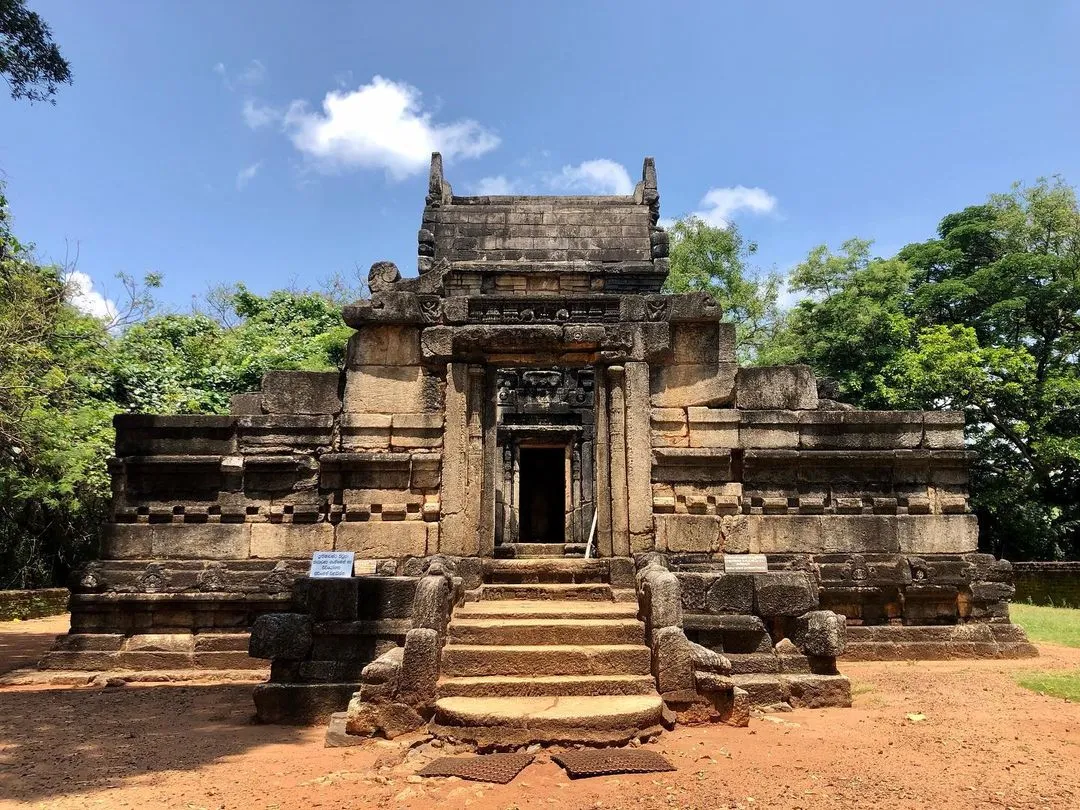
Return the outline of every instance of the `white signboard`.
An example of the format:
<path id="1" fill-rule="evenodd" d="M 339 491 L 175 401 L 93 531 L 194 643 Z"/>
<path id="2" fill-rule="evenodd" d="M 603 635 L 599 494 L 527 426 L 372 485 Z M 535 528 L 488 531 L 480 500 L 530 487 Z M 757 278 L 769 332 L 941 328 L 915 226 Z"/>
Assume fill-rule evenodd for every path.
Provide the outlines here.
<path id="1" fill-rule="evenodd" d="M 309 574 L 313 578 L 350 578 L 353 574 L 355 552 L 318 551 L 313 553 Z"/>
<path id="2" fill-rule="evenodd" d="M 768 564 L 766 555 L 762 554 L 724 554 L 724 563 L 726 572 L 748 573 L 768 572 Z"/>
<path id="3" fill-rule="evenodd" d="M 375 575 L 377 568 L 377 561 L 373 559 L 356 559 L 354 564 L 353 571 L 354 575 L 358 576 L 365 575 Z"/>

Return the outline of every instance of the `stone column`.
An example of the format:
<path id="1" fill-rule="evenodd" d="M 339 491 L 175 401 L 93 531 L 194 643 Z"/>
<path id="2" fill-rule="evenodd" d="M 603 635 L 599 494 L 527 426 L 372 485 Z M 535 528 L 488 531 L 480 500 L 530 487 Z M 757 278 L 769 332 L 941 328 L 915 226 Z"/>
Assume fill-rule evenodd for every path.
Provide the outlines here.
<path id="1" fill-rule="evenodd" d="M 513 521 L 512 517 L 513 503 L 513 447 L 512 440 L 508 436 L 502 448 L 502 480 L 501 492 L 502 508 L 502 528 L 501 543 L 509 543 L 516 542 L 516 538 L 512 530 Z"/>
<path id="2" fill-rule="evenodd" d="M 481 458 L 482 456 L 478 529 L 480 554 L 489 557 L 494 556 L 495 523 L 495 495 L 497 468 L 497 416 L 494 392 L 495 388 L 495 369 L 486 366 L 480 379 L 481 388 L 479 401 L 477 402 L 481 425 Z"/>
<path id="3" fill-rule="evenodd" d="M 628 488 L 627 487 L 625 403 L 625 369 L 621 366 L 611 366 L 607 372 L 609 395 L 610 498 L 611 510 L 612 556 L 629 556 L 630 552 Z"/>
<path id="4" fill-rule="evenodd" d="M 478 532 L 480 509 L 480 494 L 483 468 L 482 441 L 483 436 L 480 407 L 483 391 L 483 367 L 476 365 L 468 365 L 468 374 L 467 443 L 466 497 L 465 501 L 466 531 L 471 533 L 473 553 L 479 554 L 479 537 Z"/>
<path id="5" fill-rule="evenodd" d="M 579 440 L 575 439 L 571 445 L 570 505 L 571 515 L 572 513 L 570 542 L 578 543 L 583 541 L 583 533 L 589 529 L 582 529 L 581 467 L 581 452 Z"/>
<path id="6" fill-rule="evenodd" d="M 625 366 L 626 386 L 626 403 L 625 420 L 628 508 L 628 517 L 631 553 L 644 553 L 653 550 L 653 532 L 651 478 L 650 403 L 649 367 L 645 362 L 627 362 Z"/>
<path id="7" fill-rule="evenodd" d="M 597 368 L 594 381 L 595 425 L 595 485 L 594 492 L 597 514 L 597 553 L 599 557 L 612 557 L 611 509 L 609 412 L 605 369 Z"/>
<path id="8" fill-rule="evenodd" d="M 439 552 L 452 555 L 469 556 L 477 553 L 475 526 L 470 527 L 468 519 L 469 437 L 468 413 L 469 385 L 468 367 L 460 362 L 447 365 L 447 381 L 445 395 L 445 416 L 443 458 L 441 477 L 441 522 Z"/>

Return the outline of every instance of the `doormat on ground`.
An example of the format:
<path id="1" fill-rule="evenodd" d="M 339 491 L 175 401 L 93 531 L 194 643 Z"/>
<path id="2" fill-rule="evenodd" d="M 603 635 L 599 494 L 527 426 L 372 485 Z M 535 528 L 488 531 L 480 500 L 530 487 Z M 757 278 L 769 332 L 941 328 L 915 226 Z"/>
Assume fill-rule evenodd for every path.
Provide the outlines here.
<path id="1" fill-rule="evenodd" d="M 677 769 L 664 757 L 652 750 L 632 749 L 605 749 L 593 750 L 589 749 L 569 751 L 551 755 L 552 759 L 564 768 L 571 778 L 577 778 L 627 773 L 641 773 L 675 771 Z"/>
<path id="2" fill-rule="evenodd" d="M 479 755 L 470 757 L 446 757 L 435 760 L 418 772 L 421 777 L 444 776 L 453 776 L 470 780 L 506 784 L 513 780 L 519 773 L 533 761 L 535 755 L 524 753 L 504 753 Z"/>

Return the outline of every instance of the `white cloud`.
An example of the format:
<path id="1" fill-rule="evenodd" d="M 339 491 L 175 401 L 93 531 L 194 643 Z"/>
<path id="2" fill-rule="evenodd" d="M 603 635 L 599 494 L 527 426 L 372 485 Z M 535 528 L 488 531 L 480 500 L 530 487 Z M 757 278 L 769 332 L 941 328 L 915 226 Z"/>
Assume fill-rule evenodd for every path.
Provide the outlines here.
<path id="1" fill-rule="evenodd" d="M 93 288 L 93 281 L 89 275 L 80 271 L 72 271 L 66 278 L 68 289 L 68 299 L 71 304 L 82 313 L 107 321 L 111 321 L 116 317 L 117 311 L 115 302 Z"/>
<path id="2" fill-rule="evenodd" d="M 746 210 L 755 214 L 765 214 L 773 212 L 777 205 L 777 199 L 760 187 L 749 188 L 741 186 L 710 189 L 701 200 L 702 210 L 696 211 L 692 214 L 713 226 L 725 228 L 730 225 L 732 216 L 739 211 Z"/>
<path id="3" fill-rule="evenodd" d="M 214 65 L 213 71 L 220 76 L 225 87 L 230 91 L 242 88 L 249 88 L 261 83 L 266 78 L 266 67 L 259 59 L 253 59 L 237 73 L 231 73 L 223 62 L 219 62 Z"/>
<path id="4" fill-rule="evenodd" d="M 501 196 L 515 194 L 515 182 L 502 175 L 481 178 L 476 184 L 474 188 L 474 193 L 479 196 Z"/>
<path id="5" fill-rule="evenodd" d="M 575 191 L 590 194 L 613 195 L 630 195 L 633 191 L 634 185 L 627 170 L 622 165 L 607 159 L 596 159 L 583 162 L 577 166 L 564 166 L 559 174 L 549 178 L 549 185 L 555 190 L 567 192 Z"/>
<path id="6" fill-rule="evenodd" d="M 251 99 L 246 99 L 242 108 L 242 116 L 247 126 L 252 129 L 258 129 L 280 121 L 283 113 L 273 107 L 262 105 Z"/>
<path id="7" fill-rule="evenodd" d="M 293 101 L 283 116 L 284 126 L 295 147 L 324 171 L 358 168 L 365 169 L 384 169 L 391 178 L 398 179 L 423 171 L 428 165 L 431 152 L 440 150 L 446 160 L 477 157 L 497 148 L 500 138 L 474 120 L 464 119 L 447 123 L 434 123 L 431 113 L 423 109 L 419 90 L 407 84 L 375 76 L 370 83 L 350 92 L 330 91 L 324 97 L 321 111 L 311 111 L 305 101 Z"/>
<path id="8" fill-rule="evenodd" d="M 236 178 L 236 186 L 237 190 L 243 190 L 259 172 L 262 166 L 262 160 L 243 168 L 239 171 Z"/>

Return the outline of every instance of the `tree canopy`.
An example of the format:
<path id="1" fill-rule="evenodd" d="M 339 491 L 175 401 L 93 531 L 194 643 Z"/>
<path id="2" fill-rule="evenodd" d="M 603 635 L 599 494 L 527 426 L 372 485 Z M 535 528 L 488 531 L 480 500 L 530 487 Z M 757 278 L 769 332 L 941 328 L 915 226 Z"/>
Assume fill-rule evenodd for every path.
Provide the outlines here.
<path id="1" fill-rule="evenodd" d="M 670 238 L 669 273 L 664 292 L 675 293 L 702 291 L 711 294 L 721 305 L 725 319 L 736 325 L 736 345 L 740 359 L 751 361 L 769 340 L 777 315 L 777 302 L 781 280 L 776 274 L 757 274 L 748 264 L 758 249 L 756 243 L 745 241 L 734 223 L 725 228 L 713 226 L 698 217 L 691 216 L 674 222 L 668 229 Z"/>
<path id="2" fill-rule="evenodd" d="M 8 82 L 12 98 L 52 102 L 60 84 L 71 84 L 72 76 L 70 66 L 53 40 L 49 26 L 38 14 L 27 9 L 25 0 L 0 0 L 0 74 Z"/>
<path id="3" fill-rule="evenodd" d="M 789 288 L 806 296 L 792 310 L 760 357 L 765 362 L 807 362 L 822 376 L 837 380 L 841 398 L 864 407 L 954 409 L 965 411 L 969 446 L 976 451 L 971 490 L 985 548 L 1009 557 L 1080 558 L 1080 214 L 1074 189 L 1057 177 L 1022 186 L 942 218 L 935 238 L 906 246 L 893 258 L 871 257 L 871 243 L 852 239 L 835 252 L 817 246 L 790 275 Z"/>
<path id="4" fill-rule="evenodd" d="M 241 286 L 216 291 L 213 302 L 219 318 L 203 313 L 154 313 L 149 296 L 158 279 L 144 286 L 126 285 L 136 304 L 123 309 L 143 318 L 123 329 L 80 313 L 70 302 L 72 291 L 61 268 L 40 264 L 11 231 L 6 201 L 0 194 L 0 589 L 61 583 L 68 570 L 92 553 L 107 515 L 110 487 L 105 463 L 113 447 L 112 416 L 122 412 L 173 413 L 226 413 L 231 395 L 257 389 L 264 371 L 278 369 L 331 370 L 342 366 L 349 329 L 340 318 L 341 297 L 355 293 L 334 279 L 330 293 L 314 290 L 281 290 L 262 297 Z"/>

